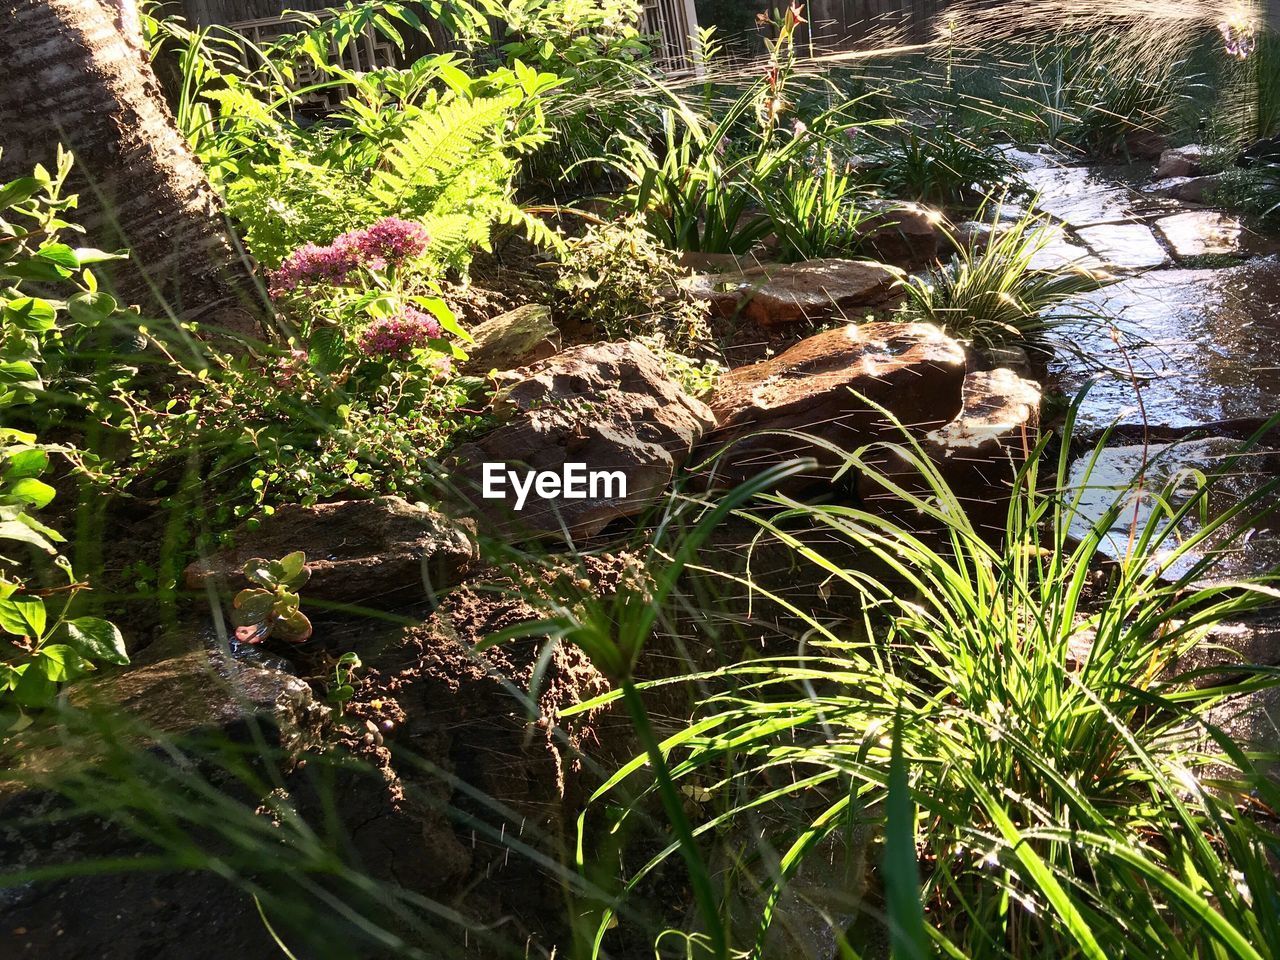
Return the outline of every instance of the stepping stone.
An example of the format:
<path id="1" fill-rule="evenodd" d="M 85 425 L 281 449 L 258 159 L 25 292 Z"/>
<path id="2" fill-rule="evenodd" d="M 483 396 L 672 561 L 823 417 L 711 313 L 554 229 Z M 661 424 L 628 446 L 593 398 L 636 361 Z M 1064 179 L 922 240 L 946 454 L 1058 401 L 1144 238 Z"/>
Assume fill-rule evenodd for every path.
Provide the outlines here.
<path id="1" fill-rule="evenodd" d="M 1239 220 L 1223 213 L 1207 210 L 1196 210 L 1161 218 L 1155 225 L 1173 250 L 1176 257 L 1183 258 L 1222 255 L 1245 255 L 1253 249 L 1252 235 L 1247 232 Z"/>
<path id="2" fill-rule="evenodd" d="M 1078 229 L 1099 224 L 1131 222 L 1139 219 L 1132 209 L 1132 197 L 1127 189 L 1086 167 L 1047 167 L 1023 172 L 1021 178 L 1033 192 L 1039 194 L 1035 208 Z"/>
<path id="3" fill-rule="evenodd" d="M 1106 264 L 1092 253 L 1084 246 L 1069 239 L 1060 227 L 1054 226 L 1047 228 L 1053 232 L 1050 241 L 1035 252 L 1028 262 L 1028 266 L 1033 270 L 1051 271 L 1064 270 L 1072 267 L 1093 271 L 1105 270 Z"/>
<path id="4" fill-rule="evenodd" d="M 1164 444 L 1114 446 L 1103 450 L 1089 472 L 1090 453 L 1073 463 L 1066 496 L 1082 491 L 1079 512 L 1070 525 L 1071 536 L 1081 541 L 1120 497 L 1125 504 L 1102 539 L 1100 552 L 1113 559 L 1122 559 L 1151 523 L 1161 529 L 1169 523 L 1163 511 L 1157 510 L 1155 500 L 1172 482 L 1171 505 L 1175 510 L 1195 495 L 1198 489 L 1190 471 L 1200 471 L 1209 476 L 1225 471 L 1208 496 L 1209 516 L 1217 516 L 1264 488 L 1276 476 L 1277 456 L 1274 450 L 1256 448 L 1242 454 L 1242 442 L 1225 438 L 1215 437 Z M 1219 582 L 1266 573 L 1280 564 L 1280 531 L 1277 518 L 1263 518 L 1255 524 L 1246 513 L 1168 565 L 1168 579 L 1188 575 L 1201 560 L 1212 558 L 1212 564 L 1197 581 Z M 1200 530 L 1195 512 L 1181 523 L 1178 538 L 1165 539 L 1162 553 L 1167 557 L 1180 541 Z M 1145 476 L 1141 491 L 1131 487 L 1138 474 Z"/>
<path id="5" fill-rule="evenodd" d="M 1276 343 L 1280 340 L 1280 263 L 1272 259 L 1259 259 L 1220 269 L 1164 269 L 1133 276 L 1074 299 L 1051 312 L 1064 319 L 1058 329 L 1061 341 L 1072 349 L 1059 351 L 1050 366 L 1060 389 L 1071 396 L 1105 370 L 1087 394 L 1077 421 L 1077 430 L 1087 434 L 1117 422 L 1141 422 L 1143 410 L 1150 425 L 1176 427 L 1262 416 L 1280 410 L 1280 365 L 1274 360 Z M 1111 318 L 1122 335 L 1120 347 L 1111 338 Z M 1130 365 L 1138 381 L 1142 404 L 1128 371 Z M 1094 317 L 1110 318 L 1102 325 Z"/>
<path id="6" fill-rule="evenodd" d="M 1118 224 L 1081 228 L 1077 234 L 1097 256 L 1109 266 L 1126 270 L 1139 270 L 1164 266 L 1170 259 L 1148 227 L 1142 224 Z"/>

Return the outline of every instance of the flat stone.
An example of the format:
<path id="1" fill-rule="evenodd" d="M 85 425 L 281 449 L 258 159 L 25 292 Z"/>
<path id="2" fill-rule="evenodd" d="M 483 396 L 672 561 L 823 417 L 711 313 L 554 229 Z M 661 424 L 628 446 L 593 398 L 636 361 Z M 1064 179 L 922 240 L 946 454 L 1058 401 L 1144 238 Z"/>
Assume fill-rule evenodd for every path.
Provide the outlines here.
<path id="1" fill-rule="evenodd" d="M 1022 172 L 1020 176 L 1029 188 L 1038 195 L 1035 205 L 1037 209 L 1078 229 L 1099 224 L 1133 222 L 1139 218 L 1133 209 L 1132 198 L 1128 189 L 1087 167 L 1045 167 Z"/>
<path id="2" fill-rule="evenodd" d="M 456 449 L 449 464 L 450 481 L 464 508 L 476 517 L 484 534 L 505 539 L 594 536 L 615 519 L 639 515 L 662 495 L 696 443 L 716 421 L 705 404 L 686 395 L 666 374 L 658 358 L 639 342 L 582 344 L 539 363 L 513 372 L 494 400 L 494 411 L 507 422 L 478 440 Z M 500 498 L 484 498 L 484 464 L 494 462 L 523 476 L 530 471 L 563 475 L 567 464 L 577 464 L 592 472 L 621 472 L 626 478 L 625 494 L 620 483 L 597 487 L 598 495 L 570 499 L 559 495 L 543 497 L 532 491 L 525 506 L 517 512 L 509 483 Z"/>
<path id="3" fill-rule="evenodd" d="M 1077 234 L 1095 255 L 1110 267 L 1128 270 L 1148 269 L 1165 265 L 1170 259 L 1148 227 L 1142 224 L 1116 224 L 1081 228 Z"/>
<path id="4" fill-rule="evenodd" d="M 1089 469 L 1091 453 L 1073 463 L 1068 486 L 1069 496 L 1080 490 L 1080 508 L 1070 527 L 1071 536 L 1080 541 L 1121 497 L 1124 505 L 1099 546 L 1103 555 L 1119 561 L 1152 523 L 1161 531 L 1169 522 L 1155 500 L 1171 483 L 1170 502 L 1175 510 L 1198 493 L 1191 470 L 1210 476 L 1220 474 L 1207 498 L 1208 515 L 1215 517 L 1263 489 L 1274 477 L 1278 458 L 1273 450 L 1253 450 L 1241 455 L 1243 445 L 1238 441 L 1218 437 L 1174 443 L 1107 447 Z M 1184 519 L 1176 538 L 1171 534 L 1159 556 L 1169 580 L 1189 575 L 1203 559 L 1212 561 L 1196 578 L 1198 582 L 1220 582 L 1266 573 L 1280 565 L 1280 533 L 1273 518 L 1253 519 L 1251 512 L 1231 522 L 1177 559 L 1170 558 L 1178 540 L 1194 535 L 1200 528 L 1195 514 Z M 1140 474 L 1144 479 L 1140 489 L 1132 485 Z"/>
<path id="5" fill-rule="evenodd" d="M 826 479 L 837 456 L 805 440 L 761 431 L 798 431 L 850 450 L 878 439 L 902 437 L 900 430 L 870 404 L 883 405 L 899 423 L 919 437 L 956 416 L 960 409 L 966 357 L 961 345 L 928 323 L 886 323 L 852 324 L 807 338 L 773 359 L 734 370 L 722 378 L 710 402 L 718 426 L 703 439 L 698 451 L 699 460 L 729 445 L 713 466 L 718 480 L 735 484 L 776 464 L 804 456 L 813 456 L 823 467 L 810 480 Z"/>
<path id="6" fill-rule="evenodd" d="M 550 310 L 543 306 L 530 304 L 481 322 L 470 330 L 475 343 L 468 348 L 468 358 L 460 368 L 465 373 L 483 375 L 492 370 L 506 371 L 549 357 L 561 349 L 561 336 L 552 319 Z"/>
<path id="7" fill-rule="evenodd" d="M 274 669 L 246 665 L 205 650 L 195 650 L 180 656 L 79 681 L 68 688 L 68 700 L 74 707 L 121 711 L 139 724 L 141 733 L 177 735 L 216 730 L 231 736 L 246 736 L 249 723 L 255 720 L 269 724 L 288 753 L 299 754 L 319 744 L 321 727 L 330 711 L 314 700 L 310 686 L 299 678 Z"/>
<path id="8" fill-rule="evenodd" d="M 1158 179 L 1178 177 L 1193 177 L 1200 174 L 1207 151 L 1200 145 L 1192 144 L 1181 147 L 1166 149 L 1161 152 L 1154 176 Z"/>
<path id="9" fill-rule="evenodd" d="M 1168 243 L 1177 257 L 1185 259 L 1204 256 L 1243 255 L 1250 252 L 1250 236 L 1238 219 L 1216 211 L 1206 210 L 1195 210 L 1158 219 L 1155 225 Z"/>
<path id="10" fill-rule="evenodd" d="M 787 265 L 765 265 L 737 272 L 695 276 L 687 283 L 692 296 L 708 302 L 713 312 L 725 317 L 740 316 L 768 330 L 808 320 L 817 320 L 847 315 L 847 311 L 884 304 L 895 296 L 894 284 L 901 275 L 898 271 L 879 263 L 837 259 L 821 259 Z"/>
<path id="11" fill-rule="evenodd" d="M 397 496 L 307 506 L 286 504 L 251 530 L 243 527 L 236 535 L 235 545 L 189 565 L 184 575 L 189 590 L 201 590 L 209 581 L 235 591 L 249 585 L 240 570 L 253 558 L 278 559 L 296 550 L 304 551 L 311 576 L 302 593 L 304 600 L 374 606 L 431 596 L 461 582 L 478 557 L 473 524 L 452 520 L 423 505 L 411 504 Z"/>
<path id="12" fill-rule="evenodd" d="M 1033 270 L 1052 271 L 1075 269 L 1094 271 L 1104 271 L 1107 265 L 1083 245 L 1070 240 L 1060 226 L 1046 226 L 1042 228 L 1048 233 L 1047 241 L 1034 252 L 1028 262 L 1028 266 Z"/>
<path id="13" fill-rule="evenodd" d="M 1147 422 L 1153 426 L 1174 427 L 1265 416 L 1280 409 L 1280 367 L 1269 361 L 1280 338 L 1280 264 L 1272 259 L 1258 259 L 1223 269 L 1167 269 L 1140 274 L 1074 299 L 1057 311 L 1065 320 L 1057 331 L 1072 350 L 1059 350 L 1050 367 L 1063 391 L 1069 395 L 1092 383 L 1079 414 L 1077 429 L 1091 434 L 1115 422 Z M 1122 336 L 1119 346 L 1112 338 L 1109 324 L 1113 322 Z M 1091 317 L 1108 317 L 1108 324 L 1100 325 Z M 1138 383 L 1127 373 L 1131 364 Z"/>

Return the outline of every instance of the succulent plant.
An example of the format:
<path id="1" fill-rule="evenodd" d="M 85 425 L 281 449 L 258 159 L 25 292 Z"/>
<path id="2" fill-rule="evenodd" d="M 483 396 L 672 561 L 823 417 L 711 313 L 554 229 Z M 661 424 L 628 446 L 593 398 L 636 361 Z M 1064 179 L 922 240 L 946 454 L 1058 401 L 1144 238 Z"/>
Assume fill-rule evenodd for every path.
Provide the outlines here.
<path id="1" fill-rule="evenodd" d="M 252 559 L 243 566 L 243 575 L 257 586 L 240 591 L 233 600 L 232 616 L 237 641 L 256 645 L 273 636 L 290 643 L 302 643 L 311 636 L 313 627 L 307 616 L 301 612 L 298 590 L 310 579 L 304 552 L 296 551 L 278 560 Z"/>

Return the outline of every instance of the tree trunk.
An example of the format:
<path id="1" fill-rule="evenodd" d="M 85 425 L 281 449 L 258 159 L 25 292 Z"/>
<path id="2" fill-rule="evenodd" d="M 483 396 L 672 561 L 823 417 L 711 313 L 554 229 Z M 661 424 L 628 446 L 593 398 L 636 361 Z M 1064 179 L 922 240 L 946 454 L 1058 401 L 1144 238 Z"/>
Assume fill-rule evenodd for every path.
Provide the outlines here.
<path id="1" fill-rule="evenodd" d="M 208 332 L 260 337 L 267 308 L 248 261 L 227 226 L 219 201 L 174 121 L 144 52 L 134 0 L 0 0 L 0 58 L 5 74 L 0 86 L 0 183 L 27 174 L 39 162 L 52 169 L 57 143 L 68 145 L 76 160 L 69 189 L 80 194 L 78 217 L 87 230 L 87 244 L 108 250 L 130 249 L 130 260 L 109 265 L 108 279 L 122 301 L 138 304 L 151 321 L 167 317 L 199 321 Z"/>

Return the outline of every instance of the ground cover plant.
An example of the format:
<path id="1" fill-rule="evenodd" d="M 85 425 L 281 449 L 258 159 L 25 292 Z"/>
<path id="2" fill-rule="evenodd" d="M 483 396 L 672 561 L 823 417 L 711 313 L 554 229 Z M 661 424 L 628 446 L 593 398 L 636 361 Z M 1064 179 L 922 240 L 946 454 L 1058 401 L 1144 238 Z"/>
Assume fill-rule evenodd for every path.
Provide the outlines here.
<path id="1" fill-rule="evenodd" d="M 1279 307 L 1273 35 L 1256 10 L 1167 5 L 955 4 L 833 26 L 834 8 L 731 9 L 717 22 L 635 0 L 355 1 L 237 30 L 168 3 L 133 12 L 51 0 L 16 4 L 0 48 L 12 70 L 0 103 L 17 118 L 0 163 L 0 954 L 60 957 L 841 960 L 852 957 L 1268 957 L 1280 954 L 1277 520 L 1279 385 L 1261 360 Z M 520 503 L 490 487 L 495 466 Z"/>

